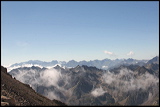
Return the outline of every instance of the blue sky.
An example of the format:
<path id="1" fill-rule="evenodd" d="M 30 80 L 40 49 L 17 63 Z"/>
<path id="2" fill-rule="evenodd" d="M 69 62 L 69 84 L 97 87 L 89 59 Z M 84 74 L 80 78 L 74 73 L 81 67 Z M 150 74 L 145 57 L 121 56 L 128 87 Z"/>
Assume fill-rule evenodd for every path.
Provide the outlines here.
<path id="1" fill-rule="evenodd" d="M 145 2 L 134 1 L 134 2 L 129 1 L 127 2 L 123 1 L 119 2 L 117 1 L 113 2 L 109 1 L 66 1 L 68 2 L 63 1 L 57 2 L 59 1 L 31 1 L 33 2 L 27 1 L 1 1 L 1 61 L 2 65 L 6 65 L 30 60 L 37 60 L 48 61 L 57 60 L 62 61 L 77 60 L 75 61 L 88 60 L 103 59 L 107 58 L 112 59 L 120 58 L 150 59 L 159 54 L 159 2 L 156 1 L 152 2 L 151 1 Z"/>

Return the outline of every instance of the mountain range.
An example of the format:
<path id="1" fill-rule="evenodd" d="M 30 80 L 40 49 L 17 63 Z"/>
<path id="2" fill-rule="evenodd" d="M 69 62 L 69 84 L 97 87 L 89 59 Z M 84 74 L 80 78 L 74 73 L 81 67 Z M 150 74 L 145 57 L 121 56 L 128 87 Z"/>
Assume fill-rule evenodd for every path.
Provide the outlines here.
<path id="1" fill-rule="evenodd" d="M 10 69 L 11 69 L 27 65 L 30 66 L 28 65 L 32 66 L 36 66 L 37 65 L 43 67 L 52 67 L 58 65 L 62 66 L 63 67 L 76 67 L 77 65 L 81 65 L 94 66 L 100 69 L 104 69 L 107 70 L 112 68 L 117 67 L 121 65 L 128 65 L 133 64 L 137 65 L 142 66 L 146 63 L 148 62 L 149 64 L 148 60 L 139 60 L 130 58 L 126 59 L 117 59 L 113 60 L 109 59 L 105 58 L 107 59 L 100 60 L 96 60 L 84 61 L 86 60 L 81 61 L 77 62 L 79 61 L 71 60 L 67 62 L 65 61 L 60 61 L 54 60 L 50 62 L 43 61 L 37 60 L 31 60 L 24 62 L 17 63 L 13 64 L 7 68 Z"/>
<path id="2" fill-rule="evenodd" d="M 36 92 L 52 100 L 58 100 L 68 105 L 159 105 L 159 56 L 145 62 L 141 65 L 131 63 L 129 62 L 134 62 L 134 59 L 128 59 L 129 63 L 125 64 L 123 63 L 116 67 L 105 70 L 94 66 L 82 65 L 78 65 L 74 67 L 70 68 L 64 67 L 57 65 L 51 68 L 34 66 L 30 67 L 20 67 L 12 70 L 8 73 L 18 80 L 26 84 L 33 88 Z M 75 61 L 70 61 L 73 62 Z"/>

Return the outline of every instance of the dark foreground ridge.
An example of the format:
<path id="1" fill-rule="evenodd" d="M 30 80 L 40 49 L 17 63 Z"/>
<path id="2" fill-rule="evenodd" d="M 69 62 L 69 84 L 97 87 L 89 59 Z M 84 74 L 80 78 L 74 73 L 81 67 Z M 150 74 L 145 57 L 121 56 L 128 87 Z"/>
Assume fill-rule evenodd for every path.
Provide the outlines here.
<path id="1" fill-rule="evenodd" d="M 51 100 L 35 92 L 29 85 L 25 84 L 22 83 L 14 78 L 13 79 L 11 75 L 7 73 L 7 69 L 2 66 L 1 67 L 1 106 L 66 106 L 65 104 L 59 101 L 55 100 Z"/>

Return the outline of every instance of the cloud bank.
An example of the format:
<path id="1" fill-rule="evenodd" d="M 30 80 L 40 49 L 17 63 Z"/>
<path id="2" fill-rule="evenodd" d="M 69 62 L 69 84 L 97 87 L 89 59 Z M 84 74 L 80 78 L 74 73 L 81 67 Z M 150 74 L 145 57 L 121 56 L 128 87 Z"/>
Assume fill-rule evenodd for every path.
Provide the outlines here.
<path id="1" fill-rule="evenodd" d="M 155 77 L 155 76 L 150 74 L 147 72 L 146 72 L 138 77 L 136 77 L 138 72 L 132 71 L 125 68 L 126 69 L 121 69 L 118 74 L 116 74 L 112 72 L 109 71 L 105 73 L 102 77 L 104 82 L 105 83 L 113 87 L 115 87 L 116 90 L 120 90 L 124 92 L 127 92 L 133 90 L 137 90 L 141 88 L 141 89 L 145 90 L 149 88 L 150 87 L 157 85 L 159 81 L 159 78 Z"/>
<path id="2" fill-rule="evenodd" d="M 49 69 L 47 69 L 43 71 L 31 70 L 33 69 L 25 70 L 18 70 L 18 72 L 16 72 L 16 75 L 13 75 L 16 79 L 24 83 L 28 84 L 35 90 L 37 90 L 37 87 L 43 87 L 38 89 L 43 90 L 44 90 L 44 91 L 43 95 L 47 97 L 52 100 L 54 99 L 59 100 L 63 102 L 65 102 L 65 100 L 64 99 L 60 97 L 61 96 L 55 93 L 61 93 L 64 98 L 66 94 L 66 97 L 72 95 L 72 92 L 69 90 L 65 88 L 60 85 L 61 84 L 69 85 L 70 83 L 69 84 L 71 77 L 65 74 L 64 74 L 59 70 L 57 70 L 53 68 Z M 47 88 L 42 88 L 45 87 Z"/>

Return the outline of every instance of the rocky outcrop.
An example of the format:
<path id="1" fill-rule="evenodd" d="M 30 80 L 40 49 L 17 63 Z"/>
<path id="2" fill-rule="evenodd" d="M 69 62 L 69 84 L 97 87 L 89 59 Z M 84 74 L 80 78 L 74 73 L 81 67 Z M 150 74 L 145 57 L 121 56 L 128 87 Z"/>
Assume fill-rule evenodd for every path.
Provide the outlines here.
<path id="1" fill-rule="evenodd" d="M 1 95 L 1 106 L 16 106 L 15 100 L 13 98 Z"/>
<path id="2" fill-rule="evenodd" d="M 6 68 L 2 66 L 1 67 L 1 72 L 7 73 L 7 68 Z"/>

